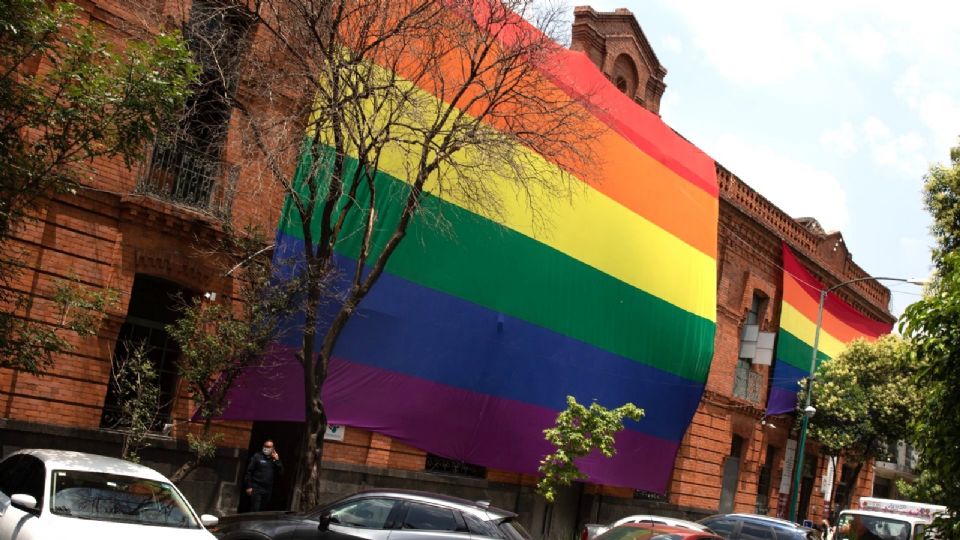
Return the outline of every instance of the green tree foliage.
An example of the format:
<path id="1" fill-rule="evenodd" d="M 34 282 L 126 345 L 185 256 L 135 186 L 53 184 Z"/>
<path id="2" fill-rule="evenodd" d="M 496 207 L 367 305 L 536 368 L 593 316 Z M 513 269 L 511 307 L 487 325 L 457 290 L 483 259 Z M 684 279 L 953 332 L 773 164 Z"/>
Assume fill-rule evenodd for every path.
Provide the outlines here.
<path id="1" fill-rule="evenodd" d="M 551 504 L 554 500 L 558 486 L 568 486 L 574 481 L 585 478 L 576 463 L 576 459 L 587 455 L 596 450 L 606 457 L 611 457 L 616 454 L 615 443 L 615 434 L 623 430 L 625 417 L 639 422 L 645 412 L 632 403 L 628 403 L 614 409 L 608 409 L 593 401 L 588 408 L 577 402 L 573 396 L 567 396 L 567 408 L 558 415 L 555 426 L 544 430 L 545 438 L 556 450 L 541 460 L 539 471 L 543 475 L 536 488 Z"/>
<path id="2" fill-rule="evenodd" d="M 0 247 L 0 306 L 0 366 L 40 373 L 48 367 L 52 356 L 68 347 L 60 333 L 32 325 L 17 313 L 28 302 L 15 286 L 23 265 L 9 241 L 23 221 L 33 216 L 39 201 L 46 197 L 74 192 L 91 173 L 90 160 L 102 157 L 123 157 L 128 164 L 140 156 L 146 140 L 181 109 L 195 70 L 183 41 L 174 33 L 161 33 L 147 41 L 130 40 L 122 52 L 115 51 L 96 27 L 79 21 L 79 9 L 70 3 L 53 3 L 42 0 L 0 0 Z"/>
<path id="3" fill-rule="evenodd" d="M 884 456 L 888 443 L 909 438 L 908 423 L 920 403 L 920 392 L 910 381 L 916 369 L 909 344 L 897 336 L 887 335 L 874 342 L 856 340 L 837 357 L 821 364 L 817 369 L 812 402 L 817 411 L 810 423 L 811 437 L 819 442 L 827 454 L 843 456 L 847 463 L 854 466 L 851 485 L 854 485 L 863 465 L 872 459 Z M 805 402 L 805 391 L 798 398 L 800 403 Z M 846 506 L 850 501 L 837 501 Z"/>
<path id="4" fill-rule="evenodd" d="M 56 319 L 49 324 L 31 324 L 11 313 L 0 312 L 0 367 L 11 367 L 35 374 L 40 374 L 50 367 L 54 354 L 69 351 L 72 347 L 68 337 L 69 332 L 84 338 L 96 335 L 102 315 L 106 310 L 116 305 L 120 298 L 115 289 L 92 290 L 85 287 L 76 279 L 71 280 L 58 280 L 54 286 L 52 298 L 56 311 Z M 14 300 L 14 308 L 24 304 L 28 299 L 24 296 L 16 296 Z M 0 292 L 1 301 L 4 293 Z"/>
<path id="5" fill-rule="evenodd" d="M 228 403 L 229 392 L 237 378 L 246 369 L 257 364 L 269 345 L 276 339 L 279 323 L 299 306 L 301 293 L 296 280 L 277 281 L 272 279 L 273 267 L 263 235 L 251 229 L 237 235 L 229 230 L 215 251 L 225 258 L 228 268 L 224 271 L 236 279 L 237 298 L 227 298 L 212 302 L 200 297 L 185 303 L 176 322 L 166 328 L 181 350 L 178 368 L 181 380 L 197 411 L 197 417 L 202 424 L 199 434 L 189 433 L 187 439 L 194 456 L 171 476 L 171 481 L 180 482 L 203 462 L 214 456 L 221 435 L 212 430 L 212 420 L 222 414 Z"/>
<path id="6" fill-rule="evenodd" d="M 902 331 L 913 343 L 917 360 L 922 367 L 917 374 L 917 384 L 925 390 L 924 400 L 914 413 L 912 425 L 914 429 L 913 441 L 920 452 L 921 467 L 939 487 L 942 496 L 941 501 L 952 513 L 940 523 L 940 537 L 956 539 L 960 537 L 960 403 L 960 286 L 960 198 L 960 146 L 950 151 L 950 165 L 933 165 L 925 179 L 925 203 L 933 218 L 932 231 L 938 244 L 932 255 L 936 274 L 923 299 L 906 309 L 901 327 Z"/>
<path id="7" fill-rule="evenodd" d="M 153 362 L 148 355 L 147 345 L 140 343 L 125 343 L 126 353 L 118 356 L 113 360 L 112 378 L 111 382 L 117 395 L 120 417 L 119 427 L 124 431 L 121 458 L 135 462 L 140 462 L 139 452 L 148 445 L 146 439 L 157 420 L 160 404 L 159 375 Z"/>

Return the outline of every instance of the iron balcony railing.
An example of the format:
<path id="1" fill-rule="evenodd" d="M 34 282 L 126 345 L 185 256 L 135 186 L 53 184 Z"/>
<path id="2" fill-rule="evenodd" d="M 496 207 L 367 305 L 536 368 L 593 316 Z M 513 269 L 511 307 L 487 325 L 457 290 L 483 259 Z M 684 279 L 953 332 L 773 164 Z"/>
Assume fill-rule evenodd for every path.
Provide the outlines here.
<path id="1" fill-rule="evenodd" d="M 225 220 L 229 218 L 239 175 L 239 167 L 225 164 L 217 157 L 211 156 L 192 148 L 181 142 L 171 143 L 157 142 L 148 153 L 142 170 L 136 191 L 156 198 Z"/>
<path id="2" fill-rule="evenodd" d="M 759 373 L 737 369 L 735 375 L 733 393 L 735 397 L 741 398 L 756 403 L 760 403 L 761 377 Z"/>

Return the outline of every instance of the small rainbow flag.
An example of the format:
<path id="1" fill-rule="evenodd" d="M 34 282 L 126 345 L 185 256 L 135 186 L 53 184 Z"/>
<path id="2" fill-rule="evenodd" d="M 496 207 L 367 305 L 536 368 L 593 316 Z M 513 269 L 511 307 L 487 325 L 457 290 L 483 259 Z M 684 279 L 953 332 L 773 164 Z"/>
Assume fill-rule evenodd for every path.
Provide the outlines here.
<path id="1" fill-rule="evenodd" d="M 791 413 L 796 410 L 799 382 L 808 376 L 811 362 L 819 304 L 820 292 L 824 287 L 797 259 L 785 242 L 783 248 L 783 297 L 772 384 L 766 412 L 771 415 Z M 891 331 L 892 324 L 874 320 L 860 313 L 833 293 L 829 293 L 825 301 L 817 354 L 817 365 L 840 354 L 849 343 L 858 338 L 873 340 Z"/>

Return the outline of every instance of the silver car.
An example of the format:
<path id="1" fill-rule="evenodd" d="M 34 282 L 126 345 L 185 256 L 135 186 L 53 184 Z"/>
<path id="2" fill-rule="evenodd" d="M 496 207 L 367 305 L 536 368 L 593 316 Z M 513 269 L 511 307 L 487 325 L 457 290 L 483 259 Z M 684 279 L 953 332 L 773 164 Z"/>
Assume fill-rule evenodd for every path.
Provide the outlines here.
<path id="1" fill-rule="evenodd" d="M 490 506 L 488 502 L 470 500 L 425 492 L 401 490 L 366 490 L 304 513 L 284 512 L 263 512 L 224 517 L 213 531 L 216 536 L 224 540 L 431 540 L 531 540 L 530 536 L 517 521 L 515 513 Z"/>

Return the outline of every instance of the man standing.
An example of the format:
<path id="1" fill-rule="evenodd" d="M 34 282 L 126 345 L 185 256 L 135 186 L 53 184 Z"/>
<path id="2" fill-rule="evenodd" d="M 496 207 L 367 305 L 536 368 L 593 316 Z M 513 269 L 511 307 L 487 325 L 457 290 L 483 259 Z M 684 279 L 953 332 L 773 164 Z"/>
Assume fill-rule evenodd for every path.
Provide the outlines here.
<path id="1" fill-rule="evenodd" d="M 253 454 L 249 460 L 245 476 L 246 493 L 250 498 L 250 504 L 249 511 L 254 512 L 266 509 L 271 497 L 275 477 L 283 472 L 283 466 L 275 449 L 273 441 L 268 439 L 263 444 L 262 452 Z"/>

